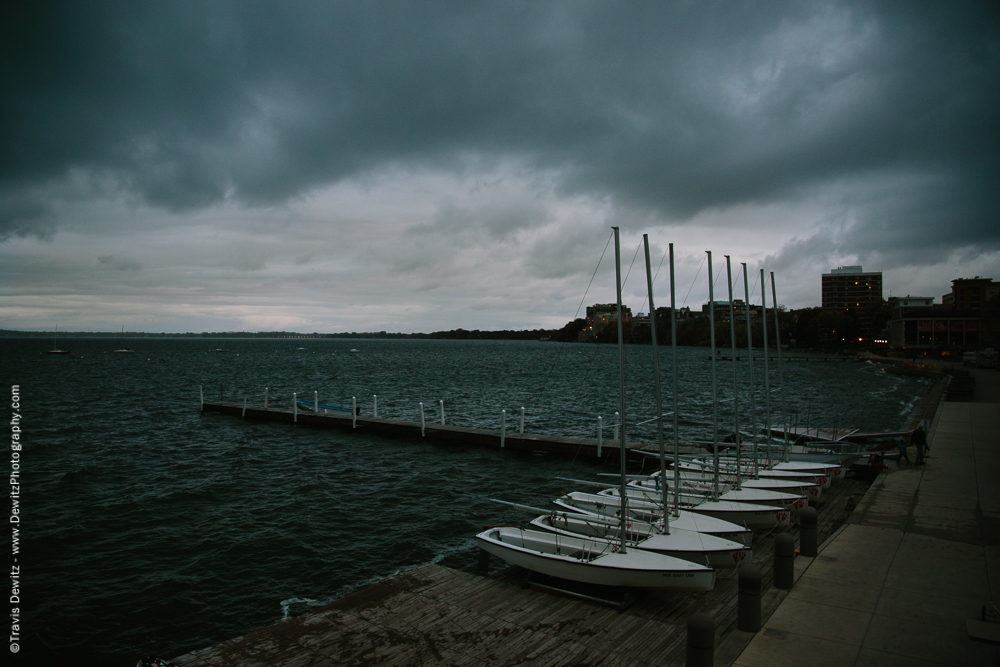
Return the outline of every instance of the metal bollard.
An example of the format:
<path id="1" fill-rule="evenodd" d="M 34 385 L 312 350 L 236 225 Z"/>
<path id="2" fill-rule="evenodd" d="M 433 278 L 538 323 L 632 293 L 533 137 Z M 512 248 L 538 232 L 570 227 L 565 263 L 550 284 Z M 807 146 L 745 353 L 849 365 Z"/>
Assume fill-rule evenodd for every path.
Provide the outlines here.
<path id="1" fill-rule="evenodd" d="M 761 607 L 762 575 L 760 569 L 752 564 L 745 564 L 738 571 L 739 578 L 738 589 L 738 630 L 750 632 L 756 632 L 760 630 L 761 624 Z"/>
<path id="2" fill-rule="evenodd" d="M 712 667 L 714 663 L 714 653 L 715 625 L 714 621 L 709 615 L 699 611 L 689 618 L 687 625 L 686 667 Z"/>
<path id="3" fill-rule="evenodd" d="M 774 586 L 779 589 L 789 590 L 793 587 L 794 579 L 794 556 L 795 542 L 793 536 L 787 533 L 781 533 L 774 539 Z"/>
<path id="4" fill-rule="evenodd" d="M 815 557 L 817 554 L 817 527 L 818 515 L 816 509 L 810 506 L 806 506 L 799 512 L 800 528 L 800 555 L 808 557 Z"/>

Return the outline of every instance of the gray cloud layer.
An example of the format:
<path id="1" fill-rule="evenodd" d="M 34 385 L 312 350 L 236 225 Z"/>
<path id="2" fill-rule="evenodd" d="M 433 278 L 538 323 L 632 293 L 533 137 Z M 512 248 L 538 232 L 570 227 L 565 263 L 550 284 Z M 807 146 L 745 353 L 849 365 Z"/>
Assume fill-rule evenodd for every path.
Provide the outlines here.
<path id="1" fill-rule="evenodd" d="M 608 200 L 621 209 L 676 223 L 711 209 L 820 197 L 831 204 L 831 216 L 816 239 L 863 258 L 874 252 L 916 254 L 930 262 L 963 247 L 972 253 L 1000 249 L 1000 16 L 995 3 L 770 2 L 766 3 L 601 3 L 245 2 L 159 2 L 15 3 L 5 12 L 0 49 L 0 238 L 52 234 L 58 223 L 53 200 L 113 192 L 174 212 L 197 210 L 227 200 L 250 206 L 278 204 L 330 183 L 395 167 L 472 172 L 511 158 L 554 181 L 556 192 Z M 444 207 L 430 231 L 477 225 L 499 239 L 548 214 L 514 205 L 485 212 Z M 785 250 L 799 253 L 807 242 L 800 239 Z"/>

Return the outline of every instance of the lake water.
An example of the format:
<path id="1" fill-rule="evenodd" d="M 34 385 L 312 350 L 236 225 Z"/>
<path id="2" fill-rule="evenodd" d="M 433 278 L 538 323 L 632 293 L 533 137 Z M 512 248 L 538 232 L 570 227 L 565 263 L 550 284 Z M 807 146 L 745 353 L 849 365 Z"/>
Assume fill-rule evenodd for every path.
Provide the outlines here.
<path id="1" fill-rule="evenodd" d="M 535 342 L 323 339 L 128 339 L 135 353 L 114 353 L 117 340 L 60 339 L 70 356 L 46 355 L 50 340 L 0 339 L 0 374 L 5 385 L 20 385 L 23 436 L 20 537 L 22 656 L 32 663 L 75 657 L 110 665 L 130 665 L 147 654 L 170 657 L 233 637 L 338 598 L 400 570 L 432 562 L 473 570 L 479 555 L 473 537 L 484 525 L 528 520 L 488 500 L 495 497 L 540 506 L 569 489 L 557 476 L 595 479 L 600 467 L 580 460 L 395 440 L 272 423 L 254 423 L 198 410 L 198 385 L 207 399 L 247 400 L 260 405 L 267 386 L 271 407 L 291 408 L 292 395 L 346 407 L 355 395 L 364 413 L 371 414 L 373 394 L 378 394 L 379 416 L 419 421 L 419 401 L 425 402 L 428 420 L 436 420 L 438 400 L 444 400 L 448 423 L 498 429 L 503 408 L 513 429 L 524 406 L 527 432 L 594 437 L 598 415 L 603 415 L 608 438 L 618 405 L 618 349 L 614 346 Z M 872 363 L 794 363 L 783 366 L 786 403 L 793 423 L 881 430 L 905 426 L 929 385 L 922 379 L 889 375 Z M 707 348 L 680 348 L 678 377 L 682 440 L 711 438 L 711 367 Z M 628 348 L 628 430 L 652 442 L 655 425 L 631 426 L 654 417 L 651 349 Z M 732 397 L 732 364 L 718 363 L 720 399 Z M 771 363 L 772 411 L 780 410 L 777 367 Z M 669 410 L 670 348 L 661 351 Z M 748 388 L 745 363 L 741 370 L 741 411 L 746 415 Z M 724 432 L 731 430 L 731 401 L 720 404 Z"/>

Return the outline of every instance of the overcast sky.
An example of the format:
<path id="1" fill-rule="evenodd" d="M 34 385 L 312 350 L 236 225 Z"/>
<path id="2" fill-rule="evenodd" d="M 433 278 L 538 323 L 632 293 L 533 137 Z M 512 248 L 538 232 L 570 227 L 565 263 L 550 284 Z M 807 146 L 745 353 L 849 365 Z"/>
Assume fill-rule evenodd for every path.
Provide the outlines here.
<path id="1" fill-rule="evenodd" d="M 753 288 L 760 269 L 775 272 L 779 302 L 793 308 L 820 305 L 820 274 L 845 264 L 883 272 L 886 294 L 942 297 L 955 277 L 1000 277 L 1000 17 L 996 2 L 462 2 L 8 2 L 0 29 L 0 328 L 113 331 L 403 331 L 561 327 L 581 305 L 614 300 L 613 245 L 597 268 L 613 224 L 621 227 L 624 273 L 647 232 L 657 267 L 671 241 L 676 245 L 678 303 L 697 307 L 708 298 L 705 250 L 713 250 L 717 297 L 726 298 L 724 255 L 732 255 L 740 295 L 739 263 L 747 262 Z M 645 284 L 641 252 L 625 286 L 626 305 L 644 312 Z M 666 264 L 654 284 L 657 306 L 670 304 Z"/>

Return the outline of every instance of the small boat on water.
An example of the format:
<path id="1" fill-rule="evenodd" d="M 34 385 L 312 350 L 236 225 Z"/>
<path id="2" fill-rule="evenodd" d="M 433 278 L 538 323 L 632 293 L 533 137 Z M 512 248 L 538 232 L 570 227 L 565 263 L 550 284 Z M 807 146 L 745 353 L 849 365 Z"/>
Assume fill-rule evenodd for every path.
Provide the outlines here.
<path id="1" fill-rule="evenodd" d="M 46 354 L 65 355 L 70 354 L 70 350 L 64 350 L 58 349 L 57 344 L 58 330 L 56 326 L 54 337 L 53 349 L 49 350 L 46 350 Z"/>
<path id="2" fill-rule="evenodd" d="M 686 591 L 707 591 L 714 587 L 715 571 L 709 567 L 678 558 L 633 547 L 623 553 L 610 541 L 567 536 L 557 533 L 511 527 L 495 527 L 479 533 L 476 538 L 482 549 L 510 563 L 538 573 L 584 583 L 641 588 L 663 588 Z"/>
<path id="3" fill-rule="evenodd" d="M 114 350 L 115 353 L 130 353 L 135 351 L 128 348 L 123 343 L 121 348 Z M 123 325 L 121 334 L 124 338 L 124 327 Z"/>

